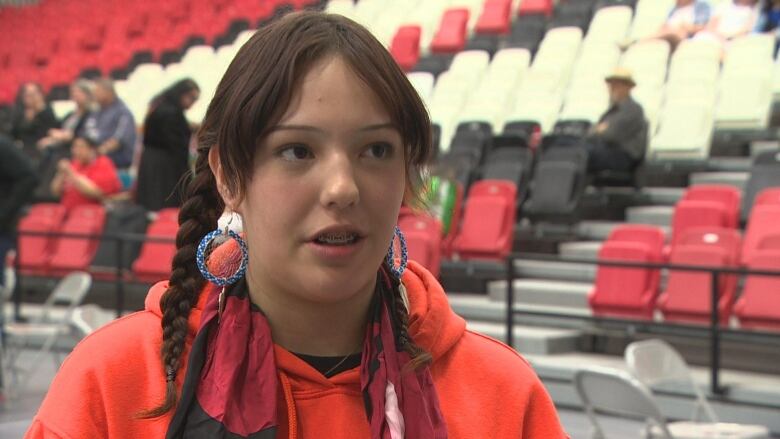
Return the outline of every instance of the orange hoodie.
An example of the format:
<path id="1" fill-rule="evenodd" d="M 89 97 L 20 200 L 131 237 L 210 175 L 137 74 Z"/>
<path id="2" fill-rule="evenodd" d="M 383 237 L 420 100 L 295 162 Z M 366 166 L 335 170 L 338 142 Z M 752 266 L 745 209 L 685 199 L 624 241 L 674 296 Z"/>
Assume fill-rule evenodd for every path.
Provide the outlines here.
<path id="1" fill-rule="evenodd" d="M 566 437 L 548 394 L 528 363 L 516 352 L 500 342 L 466 330 L 464 320 L 453 312 L 441 287 L 433 276 L 420 266 L 411 262 L 403 277 L 410 303 L 410 333 L 417 344 L 433 355 L 431 370 L 450 439 L 545 438 L 556 439 Z M 151 289 L 146 299 L 146 309 L 114 321 L 84 339 L 64 361 L 25 438 L 164 438 L 173 411 L 157 419 L 136 419 L 134 415 L 159 403 L 165 392 L 164 371 L 160 361 L 161 333 L 159 300 L 167 285 L 162 281 Z M 278 438 L 368 438 L 369 432 L 360 387 L 359 367 L 328 379 L 296 356 L 276 344 L 275 353 L 280 381 Z M 189 320 L 190 331 L 184 356 L 185 363 L 200 319 L 205 297 L 201 297 Z M 178 374 L 177 385 L 181 387 L 184 371 Z"/>

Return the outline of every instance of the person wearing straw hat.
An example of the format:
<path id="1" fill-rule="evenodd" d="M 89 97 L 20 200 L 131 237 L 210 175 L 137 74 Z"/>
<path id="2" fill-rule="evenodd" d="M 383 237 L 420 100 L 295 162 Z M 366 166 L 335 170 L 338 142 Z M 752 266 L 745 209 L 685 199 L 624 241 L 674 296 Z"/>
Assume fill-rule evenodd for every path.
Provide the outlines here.
<path id="1" fill-rule="evenodd" d="M 607 170 L 623 172 L 632 172 L 642 160 L 647 146 L 647 138 L 648 126 L 642 107 L 631 97 L 631 90 L 636 84 L 632 76 L 632 71 L 618 66 L 605 80 L 609 89 L 610 106 L 592 129 L 585 144 L 589 154 L 588 169 L 592 174 Z"/>

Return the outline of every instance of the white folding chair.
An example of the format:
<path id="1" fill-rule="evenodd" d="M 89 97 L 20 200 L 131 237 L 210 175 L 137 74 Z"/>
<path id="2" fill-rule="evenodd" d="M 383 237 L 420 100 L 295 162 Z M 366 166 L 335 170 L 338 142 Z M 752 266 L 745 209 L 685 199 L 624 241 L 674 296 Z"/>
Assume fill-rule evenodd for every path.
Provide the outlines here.
<path id="1" fill-rule="evenodd" d="M 619 370 L 599 367 L 577 370 L 574 375 L 574 382 L 576 390 L 583 404 L 584 410 L 592 425 L 592 438 L 605 439 L 604 431 L 596 416 L 598 414 L 622 415 L 640 419 L 650 425 L 655 425 L 663 438 L 670 439 L 674 437 L 667 427 L 666 421 L 645 385 L 629 374 Z"/>
<path id="2" fill-rule="evenodd" d="M 70 320 L 74 311 L 81 303 L 91 287 L 92 279 L 90 274 L 83 272 L 73 272 L 64 277 L 57 285 L 42 306 L 40 314 L 29 322 L 11 322 L 5 325 L 3 332 L 4 353 L 3 358 L 4 365 L 3 369 L 10 374 L 12 389 L 23 388 L 39 367 L 43 356 L 51 353 L 52 349 L 60 337 L 71 334 L 70 325 Z M 16 364 L 22 351 L 34 342 L 39 342 L 40 346 L 30 363 L 30 367 L 21 372 Z M 51 314 L 55 306 L 65 306 L 63 318 L 54 319 Z M 59 356 L 54 356 L 55 363 L 59 367 Z"/>
<path id="3" fill-rule="evenodd" d="M 688 365 L 678 351 L 665 341 L 658 339 L 651 339 L 632 343 L 626 348 L 624 356 L 630 370 L 639 380 L 649 388 L 666 384 L 679 388 L 680 385 L 691 388 L 696 398 L 690 421 L 674 422 L 667 425 L 669 429 L 676 437 L 685 438 L 694 437 L 769 438 L 769 432 L 766 427 L 758 425 L 723 423 L 719 422 L 718 417 L 701 389 L 696 385 Z M 706 418 L 706 422 L 699 422 Z"/>

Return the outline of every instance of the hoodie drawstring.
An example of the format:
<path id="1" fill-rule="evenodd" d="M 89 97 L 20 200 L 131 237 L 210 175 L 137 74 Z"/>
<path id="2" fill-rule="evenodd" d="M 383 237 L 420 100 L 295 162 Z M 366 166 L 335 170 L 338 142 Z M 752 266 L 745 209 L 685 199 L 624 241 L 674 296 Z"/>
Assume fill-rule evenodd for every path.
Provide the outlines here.
<path id="1" fill-rule="evenodd" d="M 280 371 L 279 374 L 287 409 L 289 439 L 297 439 L 297 414 L 295 404 L 292 393 L 291 385 L 288 377 L 286 373 Z"/>

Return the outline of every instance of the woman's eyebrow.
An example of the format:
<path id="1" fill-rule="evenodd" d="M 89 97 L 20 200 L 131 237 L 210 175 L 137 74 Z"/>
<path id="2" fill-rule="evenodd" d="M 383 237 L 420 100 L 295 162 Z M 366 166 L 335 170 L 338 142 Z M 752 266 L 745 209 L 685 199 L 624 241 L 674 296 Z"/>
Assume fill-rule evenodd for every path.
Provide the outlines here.
<path id="1" fill-rule="evenodd" d="M 324 133 L 325 130 L 314 126 L 295 124 L 281 124 L 274 127 L 271 131 L 279 131 L 290 130 L 305 131 L 319 133 Z M 397 129 L 396 125 L 389 122 L 384 122 L 386 123 L 370 124 L 359 129 L 356 131 L 363 132 L 387 129 Z"/>

